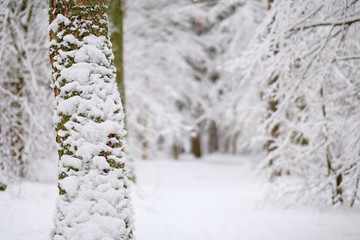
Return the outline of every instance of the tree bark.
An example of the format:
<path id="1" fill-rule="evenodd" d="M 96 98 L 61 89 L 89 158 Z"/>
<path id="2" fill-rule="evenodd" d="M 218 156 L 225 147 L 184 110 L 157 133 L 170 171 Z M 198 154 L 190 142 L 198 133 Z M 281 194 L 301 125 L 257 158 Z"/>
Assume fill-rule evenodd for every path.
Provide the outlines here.
<path id="1" fill-rule="evenodd" d="M 124 68 L 124 64 L 123 57 L 124 53 L 123 48 L 123 23 L 124 11 L 123 0 L 110 0 L 109 10 L 109 16 L 114 28 L 110 35 L 111 40 L 113 48 L 114 58 L 114 64 L 117 70 L 116 73 L 116 81 L 120 95 L 125 115 L 126 116 L 126 100 L 125 89 Z M 126 126 L 126 117 L 125 118 L 125 128 Z"/>
<path id="2" fill-rule="evenodd" d="M 193 136 L 191 140 L 192 142 L 192 152 L 196 158 L 200 158 L 202 156 L 201 147 L 201 141 L 199 132 L 195 135 L 197 136 Z"/>
<path id="3" fill-rule="evenodd" d="M 53 81 L 55 97 L 55 115 L 54 119 L 56 128 L 59 157 L 59 197 L 57 204 L 54 239 L 59 240 L 75 239 L 92 240 L 105 238 L 122 240 L 133 238 L 133 225 L 132 208 L 129 197 L 126 160 L 124 150 L 126 146 L 124 126 L 124 114 L 120 98 L 115 81 L 115 75 L 114 58 L 108 33 L 108 27 L 105 0 L 50 0 L 50 48 L 49 53 L 53 71 Z"/>

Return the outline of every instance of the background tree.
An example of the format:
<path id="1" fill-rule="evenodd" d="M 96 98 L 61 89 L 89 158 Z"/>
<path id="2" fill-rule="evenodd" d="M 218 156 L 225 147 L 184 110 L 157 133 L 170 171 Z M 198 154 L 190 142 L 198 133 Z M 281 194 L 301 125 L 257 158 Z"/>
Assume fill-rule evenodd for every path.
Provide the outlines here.
<path id="1" fill-rule="evenodd" d="M 123 59 L 124 55 L 123 46 L 124 48 L 123 37 L 124 33 L 123 28 L 123 22 L 125 7 L 125 0 L 111 0 L 107 2 L 109 2 L 110 22 L 110 38 L 112 43 L 114 56 L 114 65 L 116 69 L 116 81 L 120 95 L 122 104 L 124 111 L 124 126 L 127 130 L 127 124 L 126 115 L 127 117 L 126 108 L 126 101 L 124 71 L 124 63 Z M 136 182 L 135 169 L 134 170 L 133 160 L 130 156 L 129 151 L 126 152 L 129 156 L 129 167 L 128 178 L 135 182 Z"/>
<path id="2" fill-rule="evenodd" d="M 140 141 L 148 148 L 146 155 L 154 156 L 159 152 L 171 154 L 175 157 L 182 153 L 192 153 L 199 156 L 219 150 L 225 152 L 240 152 L 245 149 L 240 143 L 235 147 L 236 143 L 234 135 L 240 135 L 238 130 L 234 132 L 226 118 L 220 115 L 219 101 L 230 76 L 220 67 L 226 61 L 240 53 L 252 36 L 252 29 L 261 21 L 261 10 L 267 6 L 264 1 L 204 1 L 200 2 L 190 1 L 148 1 L 127 2 L 127 16 L 124 21 L 125 33 L 125 58 L 127 89 L 127 103 L 132 112 L 128 114 L 129 123 L 130 141 L 136 143 Z M 132 149 L 136 156 L 142 156 L 143 149 Z M 241 41 L 241 46 L 235 44 Z M 136 144 L 132 144 L 136 148 Z"/>
<path id="3" fill-rule="evenodd" d="M 46 16 L 45 10 L 47 6 L 46 2 L 38 0 L 29 0 L 15 1 L 5 0 L 0 2 L 0 69 L 0 98 L 0 165 L 4 168 L 3 177 L 10 181 L 22 177 L 37 178 L 32 170 L 34 166 L 41 166 L 48 157 L 50 151 L 55 149 L 54 144 L 49 143 L 53 137 L 51 122 L 51 104 L 48 100 L 51 93 L 48 80 L 50 75 L 46 46 L 47 34 L 45 30 L 40 29 L 47 29 L 47 23 L 43 21 Z"/>
<path id="4" fill-rule="evenodd" d="M 358 115 L 358 92 L 357 87 L 359 76 L 356 66 L 359 53 L 356 41 L 357 37 L 356 30 L 360 20 L 356 13 L 359 9 L 358 1 L 332 1 L 320 2 L 306 1 L 300 2 L 279 0 L 273 3 L 267 16 L 259 28 L 253 42 L 237 61 L 236 67 L 232 70 L 238 72 L 238 86 L 253 89 L 244 93 L 243 99 L 258 96 L 253 103 L 258 103 L 249 116 L 262 116 L 263 122 L 258 122 L 264 140 L 271 143 L 271 150 L 264 161 L 264 165 L 269 177 L 279 183 L 280 189 L 274 192 L 285 193 L 295 193 L 286 195 L 296 198 L 296 202 L 303 200 L 308 203 L 345 203 L 353 205 L 358 196 L 358 171 L 359 147 L 357 142 L 359 125 L 357 121 L 352 122 Z M 290 174 L 299 181 L 293 182 L 286 178 L 286 183 L 275 177 Z M 226 93 L 227 99 L 241 89 L 234 84 L 231 91 Z M 247 106 L 247 102 L 233 98 L 232 104 Z M 269 108 L 269 102 L 277 103 L 275 107 Z M 276 134 L 271 134 L 276 127 Z M 270 83 L 268 79 L 276 79 Z"/>
<path id="5" fill-rule="evenodd" d="M 132 208 L 129 197 L 126 161 L 124 150 L 126 145 L 123 119 L 124 115 L 120 97 L 115 82 L 115 74 L 114 59 L 108 34 L 108 27 L 105 0 L 78 0 L 67 2 L 56 0 L 50 0 L 50 58 L 53 69 L 53 74 L 56 110 L 54 119 L 56 128 L 59 157 L 59 195 L 55 224 L 54 239 L 133 239 L 133 225 Z"/>
<path id="6" fill-rule="evenodd" d="M 121 98 L 122 103 L 125 114 L 126 112 L 126 100 L 125 89 L 124 70 L 124 66 L 123 57 L 124 53 L 123 48 L 123 27 L 124 9 L 125 7 L 124 0 L 109 0 L 109 12 L 111 27 L 110 32 L 110 36 L 113 47 L 114 59 L 114 64 L 117 70 L 116 75 L 116 81 Z M 126 126 L 126 116 L 124 120 Z"/>

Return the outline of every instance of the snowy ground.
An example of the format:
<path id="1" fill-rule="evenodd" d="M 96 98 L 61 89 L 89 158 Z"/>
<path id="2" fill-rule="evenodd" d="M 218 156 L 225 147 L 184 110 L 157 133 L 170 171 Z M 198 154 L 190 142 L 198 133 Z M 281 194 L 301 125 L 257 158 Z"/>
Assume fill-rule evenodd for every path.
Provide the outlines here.
<path id="1" fill-rule="evenodd" d="M 345 208 L 318 210 L 310 208 L 282 209 L 264 203 L 266 196 L 264 186 L 254 173 L 253 164 L 247 157 L 232 157 L 215 155 L 202 160 L 182 159 L 182 161 L 166 160 L 136 162 L 138 185 L 134 187 L 132 196 L 136 211 L 136 234 L 138 240 L 279 240 L 360 240 L 360 208 L 351 209 Z M 48 239 L 50 229 L 52 225 L 52 217 L 57 191 L 56 183 L 40 183 L 24 182 L 19 185 L 13 186 L 5 192 L 0 192 L 0 240 L 39 240 Z"/>

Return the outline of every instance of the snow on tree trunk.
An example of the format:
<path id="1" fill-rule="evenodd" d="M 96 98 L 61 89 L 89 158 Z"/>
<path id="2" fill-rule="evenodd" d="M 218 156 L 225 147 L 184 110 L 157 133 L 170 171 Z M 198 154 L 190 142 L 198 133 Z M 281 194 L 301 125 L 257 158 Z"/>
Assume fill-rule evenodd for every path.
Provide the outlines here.
<path id="1" fill-rule="evenodd" d="M 77 0 L 71 1 L 51 0 L 49 12 L 50 18 L 50 59 L 53 70 L 53 85 L 55 92 L 55 111 L 54 122 L 56 127 L 59 158 L 59 179 L 58 183 L 59 193 L 56 210 L 54 240 L 78 239 L 133 239 L 133 211 L 129 197 L 129 184 L 126 174 L 127 170 L 124 150 L 126 146 L 123 120 L 124 116 L 120 98 L 115 81 L 115 74 L 114 59 L 108 34 L 108 27 L 105 0 Z"/>

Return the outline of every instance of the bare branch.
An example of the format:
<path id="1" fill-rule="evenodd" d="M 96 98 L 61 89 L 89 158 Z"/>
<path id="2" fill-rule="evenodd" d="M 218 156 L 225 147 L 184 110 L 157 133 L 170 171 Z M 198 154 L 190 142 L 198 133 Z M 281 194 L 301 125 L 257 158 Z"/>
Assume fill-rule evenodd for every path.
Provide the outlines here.
<path id="1" fill-rule="evenodd" d="M 356 60 L 360 60 L 360 56 L 346 56 L 342 57 L 336 58 L 337 61 L 341 61 Z"/>
<path id="2" fill-rule="evenodd" d="M 355 17 L 341 20 L 339 20 L 331 22 L 320 22 L 314 23 L 307 25 L 299 27 L 292 28 L 288 31 L 296 31 L 303 30 L 311 28 L 329 26 L 337 26 L 350 25 L 356 22 L 358 22 L 360 21 L 360 17 L 358 16 Z"/>

